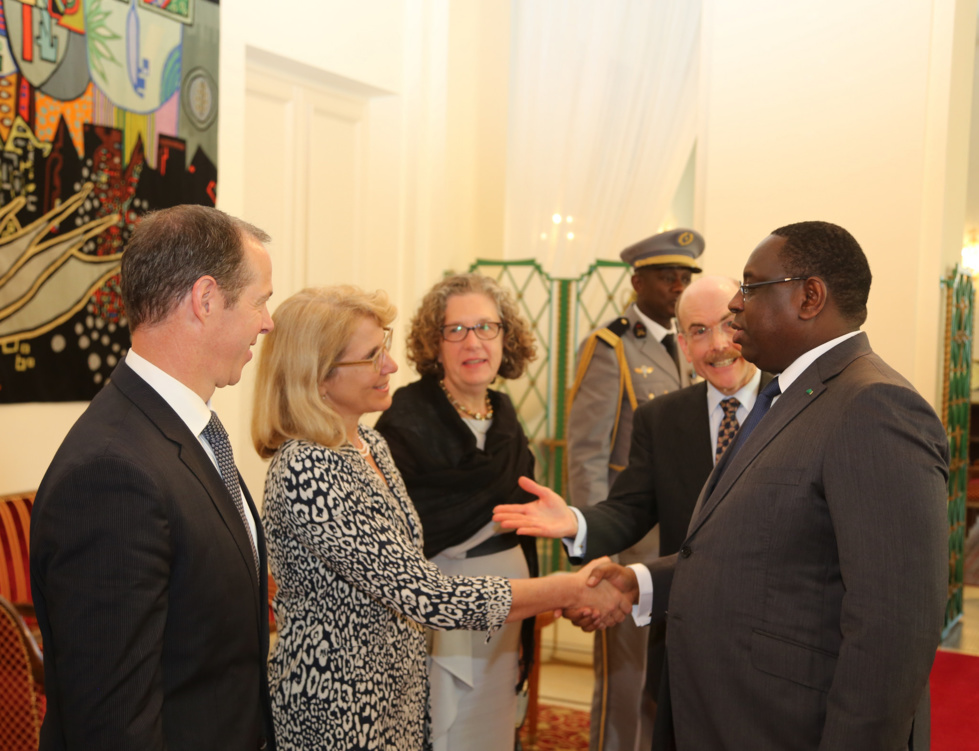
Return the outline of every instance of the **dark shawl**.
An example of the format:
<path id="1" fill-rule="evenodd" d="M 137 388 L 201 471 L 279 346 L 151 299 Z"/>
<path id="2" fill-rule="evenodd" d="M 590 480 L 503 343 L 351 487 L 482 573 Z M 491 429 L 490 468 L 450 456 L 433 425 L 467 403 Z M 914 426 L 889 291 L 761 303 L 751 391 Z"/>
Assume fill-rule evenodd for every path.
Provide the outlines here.
<path id="1" fill-rule="evenodd" d="M 423 526 L 425 556 L 431 558 L 448 548 L 466 541 L 490 521 L 494 507 L 499 504 L 529 502 L 535 498 L 518 487 L 517 478 L 522 475 L 533 477 L 534 459 L 510 399 L 504 394 L 490 389 L 489 393 L 494 415 L 484 450 L 477 449 L 475 436 L 447 399 L 435 377 L 426 375 L 421 380 L 401 388 L 394 394 L 392 405 L 378 420 L 376 428 L 386 439 Z"/>
<path id="2" fill-rule="evenodd" d="M 393 397 L 392 406 L 382 414 L 375 427 L 386 439 L 423 526 L 425 556 L 429 558 L 470 538 L 491 520 L 493 508 L 499 504 L 525 503 L 536 499 L 520 489 L 516 481 L 521 474 L 533 478 L 535 460 L 512 403 L 505 394 L 490 389 L 489 394 L 494 415 L 483 451 L 477 448 L 476 437 L 448 400 L 434 376 L 423 376 L 420 380 L 397 390 Z M 532 577 L 538 574 L 536 538 L 524 536 L 519 538 Z M 532 655 L 533 617 L 525 620 L 523 630 L 524 671 Z"/>

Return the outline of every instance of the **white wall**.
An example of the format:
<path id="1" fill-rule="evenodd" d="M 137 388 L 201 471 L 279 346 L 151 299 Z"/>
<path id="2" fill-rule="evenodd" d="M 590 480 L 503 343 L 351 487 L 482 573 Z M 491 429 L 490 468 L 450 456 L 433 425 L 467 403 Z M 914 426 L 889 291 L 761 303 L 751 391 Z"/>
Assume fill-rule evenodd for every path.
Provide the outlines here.
<path id="1" fill-rule="evenodd" d="M 706 102 L 700 147 L 700 221 L 711 252 L 704 257 L 710 269 L 739 278 L 744 261 L 756 244 L 774 228 L 795 221 L 823 219 L 850 229 L 867 253 L 874 276 L 867 329 L 876 350 L 935 404 L 939 393 L 939 278 L 956 260 L 961 246 L 976 1 L 912 0 L 885 4 L 874 0 L 833 0 L 812 4 L 785 3 L 778 0 L 709 1 L 704 28 Z"/>
<path id="2" fill-rule="evenodd" d="M 240 208 L 221 198 L 223 208 L 256 221 L 281 242 L 273 243 L 276 294 L 272 305 L 302 287 L 343 282 L 387 290 L 400 310 L 394 355 L 403 364 L 394 385 L 414 380 L 401 349 L 406 325 L 422 295 L 447 268 L 464 269 L 478 256 L 499 256 L 502 236 L 508 66 L 509 6 L 505 3 L 406 0 L 400 3 L 318 4 L 306 16 L 324 34 L 313 43 L 300 40 L 301 56 L 291 52 L 298 40 L 254 34 L 251 25 L 240 29 L 245 51 L 244 80 L 244 111 L 221 114 L 243 125 L 240 142 L 233 136 L 222 141 L 221 179 L 243 187 Z M 219 410 L 232 414 L 229 428 L 238 451 L 239 466 L 250 488 L 260 489 L 266 466 L 249 448 L 249 424 L 254 373 L 248 371 L 240 385 L 217 402 Z M 283 79 L 280 95 L 266 96 L 269 77 Z M 261 149 L 271 138 L 270 160 Z M 350 34 L 356 39 L 357 54 L 351 54 Z M 341 104 L 344 96 L 351 101 L 347 112 Z"/>

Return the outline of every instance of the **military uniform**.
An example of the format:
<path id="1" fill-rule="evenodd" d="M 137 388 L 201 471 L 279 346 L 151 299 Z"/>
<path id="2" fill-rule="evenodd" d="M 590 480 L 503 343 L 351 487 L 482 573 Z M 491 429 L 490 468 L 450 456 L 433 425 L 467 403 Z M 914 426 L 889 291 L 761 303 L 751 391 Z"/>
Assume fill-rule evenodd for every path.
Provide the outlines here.
<path id="1" fill-rule="evenodd" d="M 607 499 L 612 482 L 628 461 L 634 411 L 640 404 L 690 384 L 689 365 L 668 351 L 641 318 L 634 304 L 621 316 L 589 334 L 579 348 L 568 422 L 568 495 L 573 506 L 589 507 Z M 649 629 L 640 629 L 629 619 L 595 637 L 595 692 L 592 705 L 591 751 L 632 751 L 638 740 L 641 748 L 649 748 L 655 707 L 645 700 L 643 690 Z M 685 267 L 700 272 L 694 260 L 704 250 L 702 237 L 688 230 L 676 230 L 650 238 L 622 252 L 622 258 L 637 268 L 653 262 L 665 267 Z M 618 555 L 620 563 L 649 563 L 659 556 L 658 528 L 654 528 L 643 540 Z"/>

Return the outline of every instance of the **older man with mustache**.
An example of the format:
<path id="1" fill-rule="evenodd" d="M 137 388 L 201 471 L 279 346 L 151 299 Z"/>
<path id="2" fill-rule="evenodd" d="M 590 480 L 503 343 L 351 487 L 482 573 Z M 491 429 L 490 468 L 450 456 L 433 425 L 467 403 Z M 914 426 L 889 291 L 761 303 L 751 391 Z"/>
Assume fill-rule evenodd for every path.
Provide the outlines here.
<path id="1" fill-rule="evenodd" d="M 703 382 L 660 396 L 640 406 L 635 413 L 628 466 L 615 480 L 608 499 L 592 507 L 579 510 L 568 506 L 555 494 L 526 480 L 525 488 L 539 495 L 549 493 L 548 501 L 560 507 L 556 523 L 526 515 L 520 516 L 520 526 L 540 524 L 533 534 L 567 538 L 569 557 L 576 563 L 619 552 L 631 545 L 659 523 L 661 555 L 677 553 L 685 535 L 698 495 L 714 465 L 752 407 L 759 390 L 770 378 L 741 357 L 740 349 L 733 341 L 732 315 L 727 306 L 739 285 L 727 277 L 707 275 L 692 282 L 679 298 L 676 309 L 680 348 Z M 663 665 L 665 626 L 662 622 L 650 628 L 644 701 L 656 703 Z M 497 520 L 509 518 L 502 505 Z"/>

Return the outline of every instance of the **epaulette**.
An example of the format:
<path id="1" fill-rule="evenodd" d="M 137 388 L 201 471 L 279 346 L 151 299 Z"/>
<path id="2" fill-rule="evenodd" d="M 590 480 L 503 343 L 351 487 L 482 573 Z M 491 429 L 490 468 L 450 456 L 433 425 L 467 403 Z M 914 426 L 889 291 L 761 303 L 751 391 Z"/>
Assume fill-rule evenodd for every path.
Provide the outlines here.
<path id="1" fill-rule="evenodd" d="M 629 329 L 630 325 L 629 320 L 625 317 L 621 317 L 613 321 L 606 326 L 605 329 L 613 334 L 617 337 L 621 337 Z M 608 344 L 610 343 L 603 339 Z"/>

